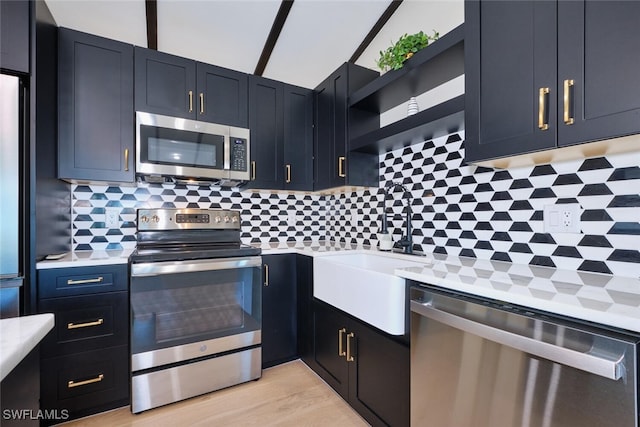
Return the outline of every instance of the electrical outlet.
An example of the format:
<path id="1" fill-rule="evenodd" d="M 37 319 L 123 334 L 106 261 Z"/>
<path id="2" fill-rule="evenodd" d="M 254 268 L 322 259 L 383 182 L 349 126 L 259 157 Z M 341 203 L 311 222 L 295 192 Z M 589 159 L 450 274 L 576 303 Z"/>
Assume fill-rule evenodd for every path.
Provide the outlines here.
<path id="1" fill-rule="evenodd" d="M 111 229 L 118 228 L 119 226 L 119 208 L 115 208 L 111 207 L 113 208 L 105 208 L 105 227 Z"/>
<path id="2" fill-rule="evenodd" d="M 296 222 L 296 212 L 293 210 L 289 211 L 287 211 L 287 218 L 288 226 L 295 226 Z"/>
<path id="3" fill-rule="evenodd" d="M 580 218 L 581 210 L 579 204 L 557 204 L 544 206 L 543 216 L 544 220 L 544 230 L 548 233 L 580 233 Z"/>

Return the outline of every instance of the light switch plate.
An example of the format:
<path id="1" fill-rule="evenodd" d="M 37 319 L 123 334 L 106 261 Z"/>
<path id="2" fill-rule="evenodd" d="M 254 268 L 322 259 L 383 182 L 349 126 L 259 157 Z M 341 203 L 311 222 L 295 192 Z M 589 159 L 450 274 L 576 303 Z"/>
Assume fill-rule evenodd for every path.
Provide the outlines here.
<path id="1" fill-rule="evenodd" d="M 581 211 L 580 204 L 562 204 L 548 205 L 544 206 L 543 216 L 544 222 L 544 231 L 547 233 L 581 233 L 581 228 L 580 221 Z"/>
<path id="2" fill-rule="evenodd" d="M 111 207 L 113 208 L 105 208 L 105 227 L 110 229 L 119 228 L 119 208 L 115 208 Z"/>

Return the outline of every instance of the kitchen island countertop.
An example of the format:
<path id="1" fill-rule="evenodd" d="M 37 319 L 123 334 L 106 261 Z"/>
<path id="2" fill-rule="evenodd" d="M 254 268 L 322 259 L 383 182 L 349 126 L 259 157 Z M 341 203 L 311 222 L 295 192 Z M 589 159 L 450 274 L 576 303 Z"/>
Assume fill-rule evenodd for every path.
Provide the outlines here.
<path id="1" fill-rule="evenodd" d="M 39 343 L 54 326 L 54 315 L 50 313 L 0 319 L 0 379 L 4 379 Z"/>

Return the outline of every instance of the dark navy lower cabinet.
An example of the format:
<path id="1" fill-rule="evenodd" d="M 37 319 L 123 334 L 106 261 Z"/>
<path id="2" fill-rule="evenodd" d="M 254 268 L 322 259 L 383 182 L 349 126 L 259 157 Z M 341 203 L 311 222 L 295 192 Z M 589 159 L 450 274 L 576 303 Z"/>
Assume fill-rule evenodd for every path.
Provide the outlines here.
<path id="1" fill-rule="evenodd" d="M 399 337 L 393 337 L 323 302 L 316 300 L 314 304 L 314 363 L 310 366 L 354 408 L 364 418 L 373 426 L 410 426 L 410 356 L 408 344 Z"/>
<path id="2" fill-rule="evenodd" d="M 69 420 L 128 405 L 130 400 L 129 377 L 129 306 L 127 265 L 110 265 L 108 266 L 80 267 L 38 270 L 38 313 L 53 313 L 55 317 L 55 327 L 45 338 L 40 346 L 41 368 L 40 373 L 41 395 L 41 409 L 60 412 L 65 410 Z"/>
<path id="3" fill-rule="evenodd" d="M 263 255 L 263 282 L 262 349 L 263 369 L 297 358 L 297 318 L 296 295 L 296 254 L 278 254 L 276 255 Z"/>

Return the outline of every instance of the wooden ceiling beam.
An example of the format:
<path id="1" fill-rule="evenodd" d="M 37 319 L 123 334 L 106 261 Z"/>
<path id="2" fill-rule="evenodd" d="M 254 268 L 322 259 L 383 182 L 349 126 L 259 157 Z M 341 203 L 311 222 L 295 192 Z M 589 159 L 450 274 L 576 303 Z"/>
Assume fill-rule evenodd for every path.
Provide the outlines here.
<path id="1" fill-rule="evenodd" d="M 381 30 L 401 4 L 402 4 L 403 0 L 393 0 L 374 25 L 370 31 L 359 46 L 355 51 L 352 56 L 349 60 L 349 62 L 354 63 L 362 54 Z"/>
<path id="2" fill-rule="evenodd" d="M 262 76 L 284 25 L 288 15 L 295 0 L 282 0 L 279 9 L 275 18 L 259 59 L 255 69 L 254 74 L 258 76 Z"/>
<path id="3" fill-rule="evenodd" d="M 157 33 L 158 35 L 157 26 L 157 0 L 145 0 L 146 17 L 147 37 L 147 47 L 150 49 L 157 50 L 158 46 Z"/>

